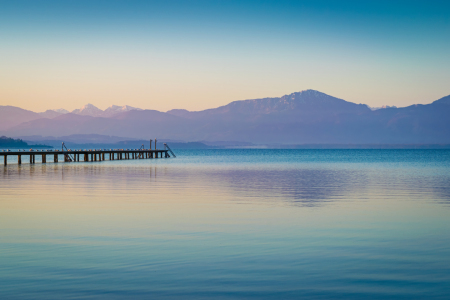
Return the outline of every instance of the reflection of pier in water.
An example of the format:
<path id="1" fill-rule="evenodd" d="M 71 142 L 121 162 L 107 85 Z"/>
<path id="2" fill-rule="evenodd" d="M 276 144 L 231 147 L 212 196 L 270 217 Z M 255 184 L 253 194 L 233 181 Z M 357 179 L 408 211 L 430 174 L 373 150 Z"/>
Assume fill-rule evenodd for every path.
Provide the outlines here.
<path id="1" fill-rule="evenodd" d="M 155 150 L 142 148 L 140 149 L 86 149 L 74 150 L 65 148 L 64 143 L 62 149 L 63 150 L 22 150 L 24 151 L 18 150 L 14 151 L 8 150 L 3 150 L 0 155 L 4 157 L 4 165 L 7 166 L 8 156 L 17 156 L 17 164 L 22 164 L 22 156 L 28 156 L 30 164 L 34 164 L 37 155 L 42 157 L 41 162 L 46 164 L 48 156 L 53 157 L 53 162 L 55 163 L 59 162 L 59 156 L 63 154 L 63 162 L 89 162 L 109 160 L 149 159 L 154 158 L 171 158 L 170 153 L 174 157 L 176 157 L 167 144 L 164 144 L 164 150 L 154 149 Z"/>

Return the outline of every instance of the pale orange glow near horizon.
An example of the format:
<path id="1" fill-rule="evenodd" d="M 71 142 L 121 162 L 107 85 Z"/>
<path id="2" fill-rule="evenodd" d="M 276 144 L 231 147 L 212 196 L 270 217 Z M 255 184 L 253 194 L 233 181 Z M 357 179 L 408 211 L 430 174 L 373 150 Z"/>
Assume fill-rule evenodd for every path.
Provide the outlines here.
<path id="1" fill-rule="evenodd" d="M 57 51 L 29 56 L 11 53 L 9 57 L 16 57 L 3 63 L 3 67 L 0 71 L 0 105 L 11 105 L 38 112 L 53 109 L 63 108 L 71 111 L 89 103 L 103 109 L 113 105 L 128 105 L 145 109 L 164 111 L 175 109 L 201 110 L 225 105 L 233 101 L 270 97 L 277 97 L 307 89 L 313 89 L 351 102 L 367 104 L 371 106 L 393 105 L 401 107 L 419 103 L 426 104 L 445 96 L 450 93 L 445 76 L 428 77 L 415 76 L 413 72 L 414 67 L 398 66 L 410 70 L 410 77 L 403 77 L 399 70 L 396 75 L 390 66 L 380 66 L 370 72 L 364 71 L 368 66 L 344 56 L 336 61 L 332 58 L 297 57 L 267 60 L 263 65 L 264 56 L 270 57 L 270 53 L 250 58 L 246 57 L 198 58 L 199 54 L 159 56 L 159 60 L 154 59 L 157 55 L 145 55 L 143 50 L 132 55 L 126 51 L 118 52 L 111 51 L 108 55 L 99 50 L 88 54 L 89 48 L 76 55 L 77 51 L 69 49 L 63 49 Z"/>
<path id="2" fill-rule="evenodd" d="M 367 11 L 365 6 L 344 8 L 330 1 L 330 7 L 291 3 L 268 5 L 207 2 L 203 4 L 180 2 L 175 5 L 162 2 L 121 2 L 109 5 L 76 1 L 57 5 L 48 4 L 5 5 L 0 13 L 0 105 L 11 105 L 39 112 L 49 109 L 63 108 L 71 111 L 89 103 L 103 109 L 113 105 L 125 105 L 162 111 L 173 109 L 201 110 L 221 106 L 237 100 L 276 97 L 308 89 L 313 89 L 355 103 L 363 103 L 373 107 L 387 105 L 401 107 L 419 103 L 426 104 L 450 94 L 450 74 L 448 14 L 429 5 L 417 7 L 412 16 L 406 15 L 403 6 L 388 5 L 395 15 L 382 10 Z M 358 14 L 352 9 L 361 9 Z"/>
<path id="3" fill-rule="evenodd" d="M 320 78 L 301 78 L 298 85 L 294 80 L 278 80 L 274 78 L 261 78 L 261 76 L 245 80 L 244 76 L 228 77 L 221 75 L 215 77 L 208 77 L 206 73 L 196 78 L 181 75 L 176 78 L 170 78 L 170 74 L 166 74 L 159 80 L 150 77 L 146 81 L 144 77 L 132 78 L 126 78 L 118 75 L 96 80 L 87 78 L 77 80 L 69 77 L 59 79 L 53 74 L 48 74 L 49 79 L 37 78 L 27 78 L 20 81 L 14 78 L 4 79 L 0 85 L 0 105 L 11 105 L 38 112 L 61 108 L 71 111 L 90 103 L 103 110 L 112 105 L 128 105 L 144 109 L 152 109 L 162 111 L 167 111 L 171 109 L 184 109 L 195 111 L 226 105 L 232 101 L 270 97 L 277 97 L 307 89 L 313 89 L 351 102 L 367 104 L 373 107 L 385 105 L 394 105 L 400 107 L 415 104 L 427 104 L 448 94 L 444 87 L 444 83 L 434 82 L 434 86 L 424 90 L 406 89 L 402 91 L 395 89 L 384 90 L 368 86 L 362 86 L 363 82 L 355 84 L 355 88 L 346 87 L 337 80 L 333 82 L 332 78 L 324 78 L 323 88 L 319 85 Z M 219 84 L 223 79 L 228 84 Z M 411 82 L 411 86 L 419 86 Z"/>

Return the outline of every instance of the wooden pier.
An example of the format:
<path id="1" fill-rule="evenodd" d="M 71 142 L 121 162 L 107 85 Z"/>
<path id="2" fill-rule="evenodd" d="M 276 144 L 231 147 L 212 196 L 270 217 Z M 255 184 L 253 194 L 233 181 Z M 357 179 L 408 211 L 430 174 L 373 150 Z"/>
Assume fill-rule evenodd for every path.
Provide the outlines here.
<path id="1" fill-rule="evenodd" d="M 163 145 L 168 149 L 161 150 L 143 149 L 100 149 L 78 150 L 66 149 L 68 150 L 17 150 L 13 151 L 9 150 L 0 150 L 0 156 L 3 156 L 3 161 L 5 166 L 7 165 L 8 157 L 17 156 L 17 162 L 20 166 L 23 157 L 29 158 L 29 163 L 34 165 L 36 156 L 41 156 L 41 163 L 47 163 L 47 158 L 53 159 L 53 163 L 58 163 L 61 156 L 62 156 L 64 162 L 92 162 L 110 160 L 148 159 L 165 158 L 171 157 L 169 152 L 175 157 L 176 157 L 167 145 Z"/>

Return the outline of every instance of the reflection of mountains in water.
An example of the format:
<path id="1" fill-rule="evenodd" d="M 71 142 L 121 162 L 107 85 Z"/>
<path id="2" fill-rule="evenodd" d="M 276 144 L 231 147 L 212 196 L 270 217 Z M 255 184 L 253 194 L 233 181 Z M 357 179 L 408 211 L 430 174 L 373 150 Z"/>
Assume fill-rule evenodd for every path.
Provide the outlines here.
<path id="1" fill-rule="evenodd" d="M 282 201 L 288 201 L 292 204 L 303 206 L 317 206 L 328 202 L 339 201 L 343 199 L 354 191 L 358 191 L 365 188 L 367 181 L 367 176 L 360 171 L 350 170 L 310 169 L 292 169 L 282 170 L 278 169 L 264 170 L 243 170 L 219 171 L 207 175 L 208 178 L 212 178 L 221 185 L 225 184 L 230 189 L 239 194 L 260 199 L 278 199 Z"/>
<path id="2" fill-rule="evenodd" d="M 38 175 L 39 180 L 53 180 L 59 177 L 76 181 L 77 185 L 84 181 L 95 187 L 101 186 L 123 192 L 133 191 L 133 193 L 157 194 L 161 192 L 170 195 L 173 190 L 177 197 L 202 197 L 232 200 L 238 203 L 254 202 L 271 203 L 278 205 L 282 203 L 295 206 L 318 207 L 332 203 L 366 201 L 393 201 L 393 203 L 424 201 L 448 206 L 450 202 L 450 170 L 446 168 L 437 169 L 435 163 L 430 163 L 430 167 L 411 168 L 411 163 L 390 163 L 382 164 L 374 163 L 367 165 L 361 164 L 350 166 L 345 164 L 322 166 L 315 168 L 316 164 L 282 168 L 264 167 L 260 165 L 256 167 L 216 167 L 180 167 L 176 165 L 116 165 L 105 162 L 100 164 L 72 164 L 69 169 L 65 164 L 40 164 L 30 167 L 24 164 L 21 169 L 11 165 L 4 169 L 0 175 L 11 178 Z M 11 184 L 19 184 L 21 181 L 11 181 Z"/>
<path id="3" fill-rule="evenodd" d="M 343 201 L 352 201 L 383 200 L 390 199 L 394 201 L 431 201 L 435 203 L 450 204 L 450 174 L 439 176 L 431 176 L 427 174 L 418 174 L 414 171 L 409 174 L 410 170 L 402 168 L 369 168 L 351 169 L 340 168 L 330 169 L 279 169 L 261 170 L 241 169 L 237 170 L 189 171 L 189 178 L 197 182 L 207 183 L 211 186 L 216 186 L 218 191 L 222 188 L 235 194 L 237 200 L 245 197 L 251 202 L 253 197 L 257 201 L 287 201 L 290 205 L 303 206 L 320 206 L 327 203 Z"/>

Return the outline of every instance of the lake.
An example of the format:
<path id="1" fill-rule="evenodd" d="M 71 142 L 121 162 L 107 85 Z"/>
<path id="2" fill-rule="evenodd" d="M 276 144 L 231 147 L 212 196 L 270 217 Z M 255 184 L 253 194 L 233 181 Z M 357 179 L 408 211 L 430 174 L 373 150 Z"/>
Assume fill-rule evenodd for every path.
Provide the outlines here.
<path id="1" fill-rule="evenodd" d="M 0 299 L 122 299 L 406 299 L 448 299 L 450 294 L 450 150 L 302 150 L 232 149 L 228 150 L 174 150 L 178 158 L 68 163 L 39 163 L 18 165 L 8 158 L 9 165 L 0 169 Z"/>

